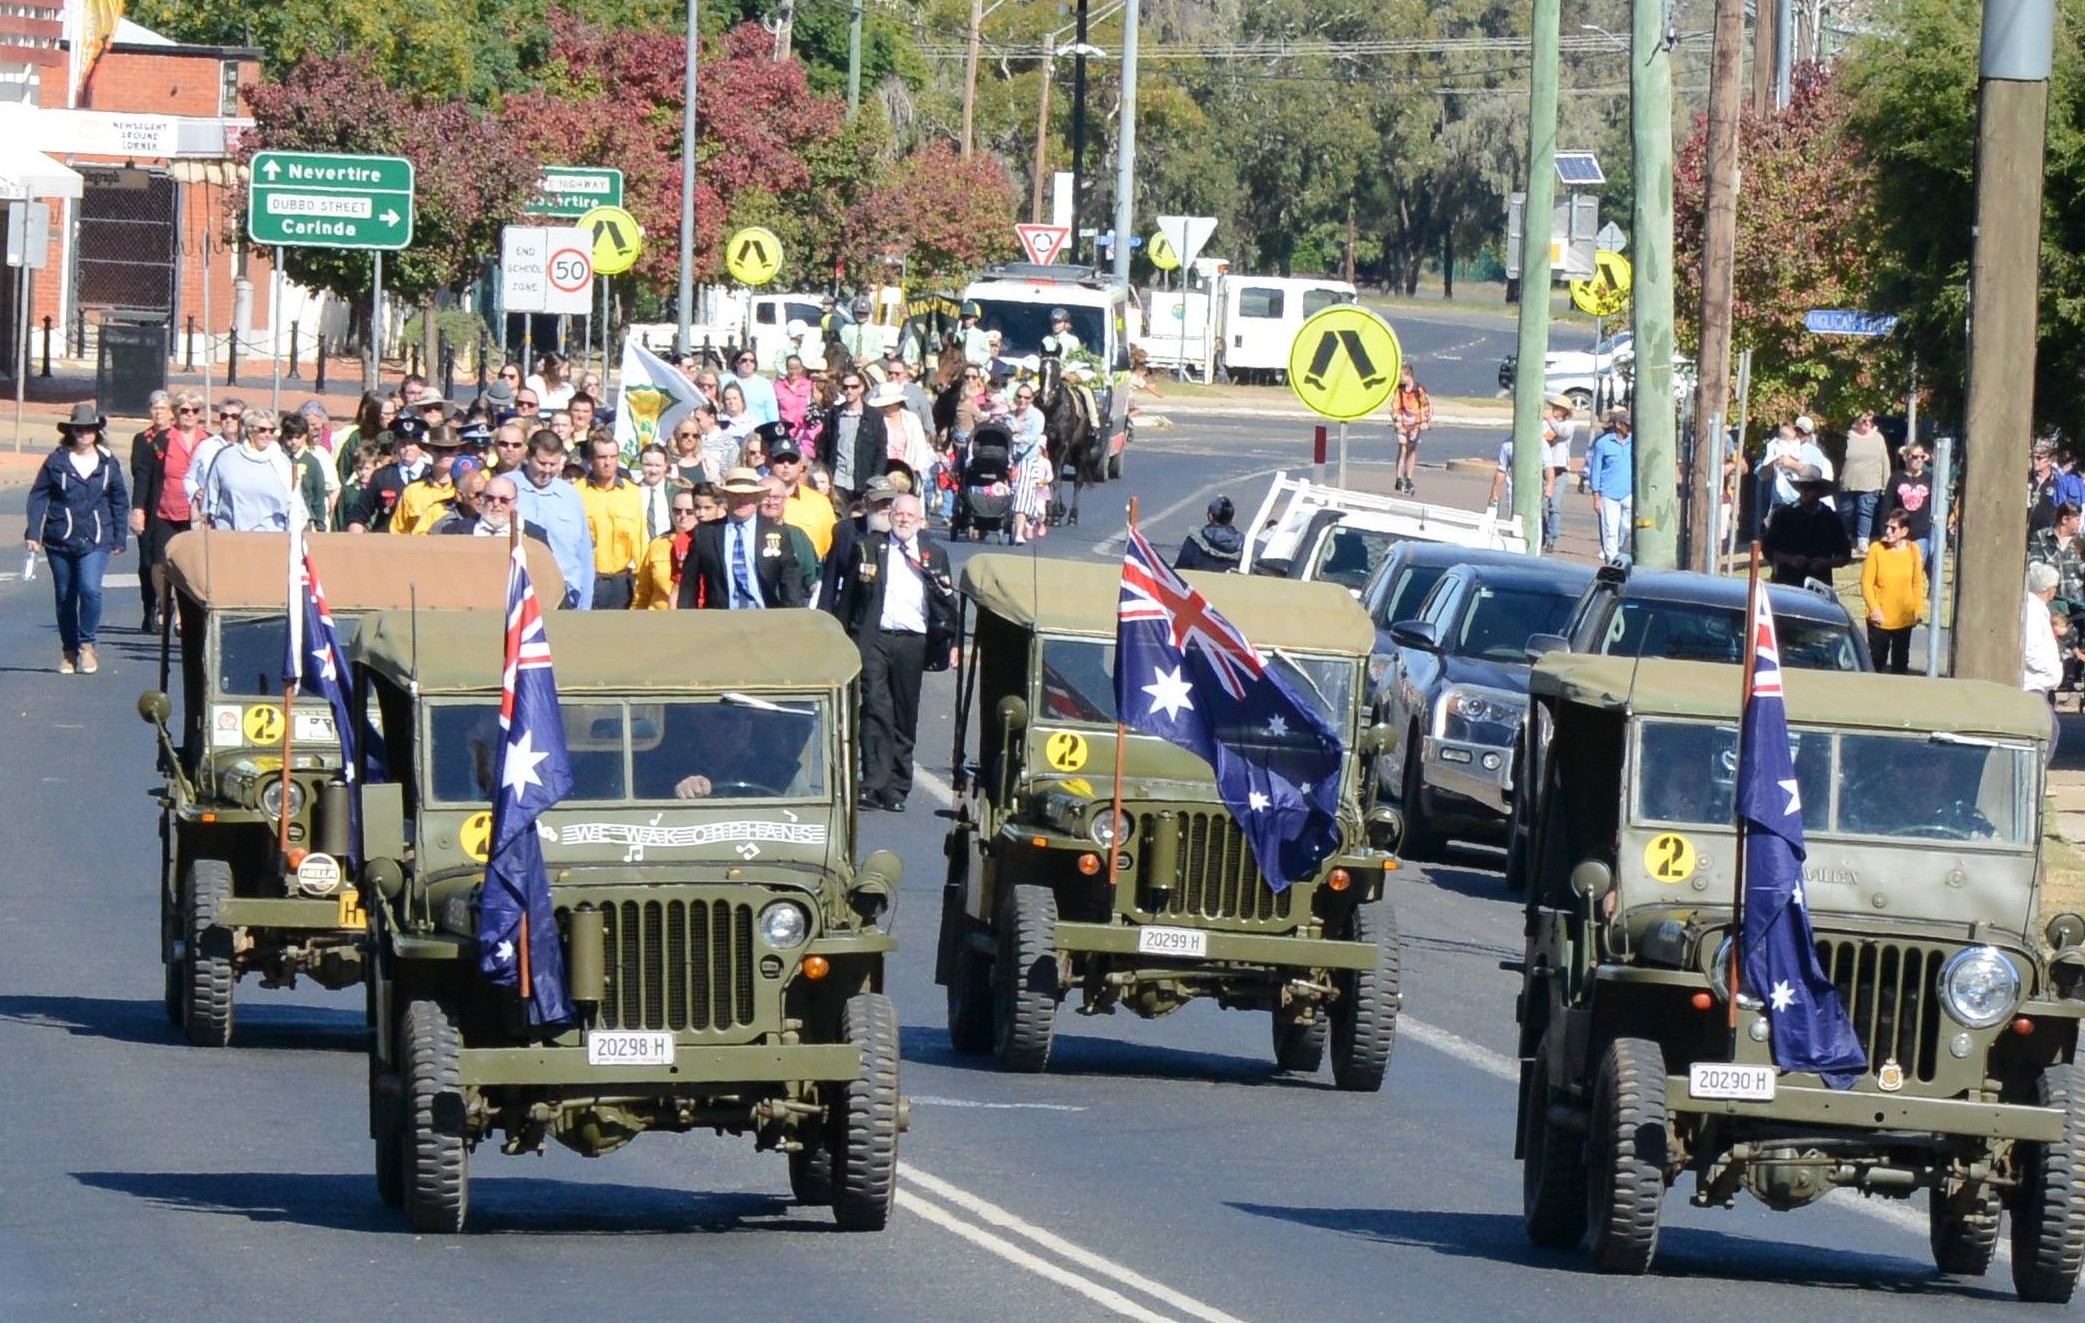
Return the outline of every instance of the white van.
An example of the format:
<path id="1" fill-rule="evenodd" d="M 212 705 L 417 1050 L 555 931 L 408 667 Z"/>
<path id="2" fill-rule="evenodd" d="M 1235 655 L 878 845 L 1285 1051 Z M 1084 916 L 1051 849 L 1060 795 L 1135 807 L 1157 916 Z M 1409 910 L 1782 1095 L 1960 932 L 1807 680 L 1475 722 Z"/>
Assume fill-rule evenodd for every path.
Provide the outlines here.
<path id="1" fill-rule="evenodd" d="M 989 269 L 963 289 L 961 302 L 975 301 L 980 307 L 980 326 L 1002 333 L 1001 357 L 1011 360 L 1039 357 L 1043 338 L 1051 333 L 1050 312 L 1063 308 L 1083 348 L 1100 364 L 1092 385 L 1105 423 L 1109 478 L 1121 477 L 1128 438 L 1128 390 L 1116 388 L 1129 370 L 1129 328 L 1131 301 L 1128 288 L 1090 266 L 1007 264 Z"/>
<path id="2" fill-rule="evenodd" d="M 1285 383 L 1291 347 L 1304 321 L 1328 307 L 1356 302 L 1357 287 L 1345 281 L 1316 278 L 1269 277 L 1231 274 L 1224 277 L 1220 353 L 1223 370 L 1232 382 Z"/>

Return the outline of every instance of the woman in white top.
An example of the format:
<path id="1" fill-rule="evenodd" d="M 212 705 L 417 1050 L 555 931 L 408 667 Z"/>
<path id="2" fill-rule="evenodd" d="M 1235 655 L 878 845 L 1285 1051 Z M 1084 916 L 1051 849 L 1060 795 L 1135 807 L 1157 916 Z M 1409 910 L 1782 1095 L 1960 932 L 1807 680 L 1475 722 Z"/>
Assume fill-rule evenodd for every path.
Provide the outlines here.
<path id="1" fill-rule="evenodd" d="M 1047 534 L 1050 492 L 1055 480 L 1048 454 L 1042 412 L 1035 407 L 1035 385 L 1031 382 L 1022 382 L 1014 388 L 1013 411 L 1007 422 L 1016 438 L 1010 460 L 1014 491 L 1014 542 L 1024 544 L 1031 533 L 1039 539 Z"/>
<path id="2" fill-rule="evenodd" d="M 539 408 L 546 410 L 559 410 L 566 407 L 578 388 L 569 378 L 569 361 L 557 353 L 546 353 L 538 358 L 537 372 L 527 377 L 525 385 L 537 394 Z"/>
<path id="3" fill-rule="evenodd" d="M 289 531 L 293 520 L 300 526 L 308 521 L 303 502 L 296 496 L 294 467 L 290 458 L 278 445 L 277 419 L 271 410 L 248 409 L 241 443 L 223 449 L 211 463 L 202 491 L 202 507 L 211 527 L 236 531 Z"/>
<path id="4" fill-rule="evenodd" d="M 741 445 L 757 425 L 757 421 L 749 415 L 744 391 L 736 381 L 725 381 L 718 395 L 717 414 L 719 428 L 731 442 Z"/>

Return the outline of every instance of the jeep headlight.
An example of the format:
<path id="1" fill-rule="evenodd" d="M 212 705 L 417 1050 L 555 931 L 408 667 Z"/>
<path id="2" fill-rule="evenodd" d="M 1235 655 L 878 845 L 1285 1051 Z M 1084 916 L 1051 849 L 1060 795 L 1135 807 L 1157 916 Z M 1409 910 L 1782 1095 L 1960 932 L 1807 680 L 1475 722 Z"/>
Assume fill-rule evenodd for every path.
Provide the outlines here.
<path id="1" fill-rule="evenodd" d="M 279 777 L 271 777 L 263 784 L 259 797 L 259 807 L 270 816 L 280 816 L 282 809 L 283 783 Z M 307 798 L 306 791 L 300 783 L 292 779 L 289 784 L 289 816 L 296 817 L 303 813 Z"/>
<path id="2" fill-rule="evenodd" d="M 1088 827 L 1088 833 L 1095 843 L 1110 849 L 1128 837 L 1134 820 L 1126 812 L 1118 815 L 1110 806 L 1103 805 L 1094 815 Z"/>
<path id="3" fill-rule="evenodd" d="M 804 909 L 793 902 L 782 901 L 771 904 L 760 912 L 759 925 L 762 938 L 769 946 L 786 949 L 799 945 L 806 939 L 809 929 L 809 918 Z"/>
<path id="4" fill-rule="evenodd" d="M 1524 716 L 1525 699 L 1498 691 L 1472 688 L 1452 688 L 1442 696 L 1437 709 L 1436 730 L 1442 738 L 1463 742 L 1502 746 L 1510 745 Z"/>
<path id="5" fill-rule="evenodd" d="M 2021 996 L 2022 982 L 2018 968 L 2004 952 L 1989 946 L 1967 948 L 1949 959 L 1940 973 L 1940 996 L 1948 1014 L 1971 1029 L 1989 1029 L 2009 1016 Z"/>

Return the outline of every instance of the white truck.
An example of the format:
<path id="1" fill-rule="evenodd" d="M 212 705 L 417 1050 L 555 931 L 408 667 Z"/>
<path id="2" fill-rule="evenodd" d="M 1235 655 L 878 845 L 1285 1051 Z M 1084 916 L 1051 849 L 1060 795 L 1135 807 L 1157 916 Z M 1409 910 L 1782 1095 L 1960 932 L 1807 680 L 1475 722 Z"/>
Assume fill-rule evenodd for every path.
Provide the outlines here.
<path id="1" fill-rule="evenodd" d="M 1224 259 L 1202 257 L 1190 266 L 1180 287 L 1146 291 L 1147 318 L 1144 333 L 1135 340 L 1156 370 L 1177 370 L 1202 381 L 1213 381 L 1219 372 L 1233 382 L 1284 383 L 1290 350 L 1301 324 L 1324 308 L 1357 300 L 1357 287 L 1345 281 L 1314 277 L 1272 277 L 1230 273 Z"/>
<path id="2" fill-rule="evenodd" d="M 1247 530 L 1239 571 L 1308 580 L 1325 579 L 1340 583 L 1359 595 L 1393 544 L 1402 541 L 1423 541 L 1521 553 L 1528 548 L 1519 518 L 1338 488 L 1278 472 Z"/>

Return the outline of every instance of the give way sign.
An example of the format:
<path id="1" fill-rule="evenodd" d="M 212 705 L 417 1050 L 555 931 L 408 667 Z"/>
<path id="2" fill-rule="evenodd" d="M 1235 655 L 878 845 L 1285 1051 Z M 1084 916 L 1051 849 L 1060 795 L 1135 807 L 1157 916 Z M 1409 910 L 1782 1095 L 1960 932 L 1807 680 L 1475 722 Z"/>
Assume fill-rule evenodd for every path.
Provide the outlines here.
<path id="1" fill-rule="evenodd" d="M 1018 223 L 1015 228 L 1020 242 L 1031 262 L 1040 265 L 1053 264 L 1066 249 L 1070 233 L 1069 226 L 1028 223 Z"/>

